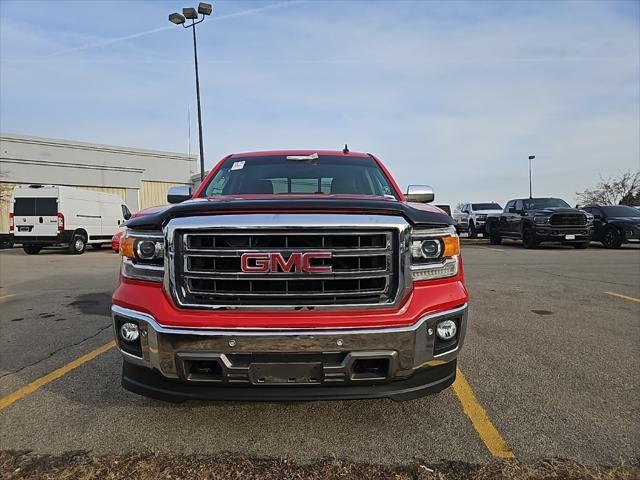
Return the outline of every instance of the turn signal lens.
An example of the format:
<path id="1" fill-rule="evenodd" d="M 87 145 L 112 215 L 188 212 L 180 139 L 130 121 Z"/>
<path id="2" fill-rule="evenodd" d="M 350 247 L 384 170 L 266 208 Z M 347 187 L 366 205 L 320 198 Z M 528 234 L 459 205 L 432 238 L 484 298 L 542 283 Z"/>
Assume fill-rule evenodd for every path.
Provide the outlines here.
<path id="1" fill-rule="evenodd" d="M 131 259 L 135 259 L 134 249 L 135 243 L 135 238 L 125 236 L 121 237 L 120 244 L 120 252 L 121 256 L 126 257 Z"/>
<path id="2" fill-rule="evenodd" d="M 442 239 L 445 245 L 444 252 L 444 257 L 451 257 L 460 253 L 460 243 L 459 238 L 456 234 L 451 236 L 443 237 Z"/>

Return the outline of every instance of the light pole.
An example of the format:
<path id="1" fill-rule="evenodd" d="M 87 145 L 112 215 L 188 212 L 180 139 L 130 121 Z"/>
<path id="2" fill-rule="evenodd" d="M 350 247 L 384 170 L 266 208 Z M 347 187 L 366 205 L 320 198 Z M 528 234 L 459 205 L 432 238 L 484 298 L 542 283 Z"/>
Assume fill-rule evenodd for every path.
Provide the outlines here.
<path id="1" fill-rule="evenodd" d="M 195 8 L 183 8 L 183 14 L 173 13 L 169 15 L 169 21 L 177 25 L 181 25 L 185 28 L 192 28 L 193 37 L 195 72 L 196 89 L 198 118 L 199 140 L 200 166 L 200 178 L 203 183 L 205 170 L 204 163 L 201 108 L 198 64 L 196 34 L 196 25 L 204 21 L 205 17 L 211 14 L 212 10 L 212 5 L 205 3 L 200 3 L 197 12 Z M 191 24 L 185 24 L 186 19 L 191 20 Z M 199 13 L 203 16 L 198 21 Z"/>
<path id="2" fill-rule="evenodd" d="M 532 198 L 532 186 L 531 167 L 531 160 L 535 159 L 535 155 L 530 155 L 528 156 L 529 168 L 529 183 L 530 197 L 528 198 Z"/>

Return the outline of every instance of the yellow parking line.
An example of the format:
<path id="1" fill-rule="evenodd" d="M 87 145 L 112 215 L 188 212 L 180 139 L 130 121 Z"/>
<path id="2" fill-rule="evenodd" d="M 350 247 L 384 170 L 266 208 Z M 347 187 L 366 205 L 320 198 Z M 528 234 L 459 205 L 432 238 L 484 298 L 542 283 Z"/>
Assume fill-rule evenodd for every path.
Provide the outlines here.
<path id="1" fill-rule="evenodd" d="M 453 385 L 453 389 L 461 404 L 464 412 L 469 418 L 474 428 L 489 451 L 493 456 L 503 458 L 514 458 L 515 456 L 505 441 L 490 420 L 485 409 L 480 404 L 475 396 L 471 387 L 460 370 L 458 368 L 456 380 Z"/>
<path id="2" fill-rule="evenodd" d="M 605 292 L 606 294 L 624 299 L 640 303 L 640 298 L 637 298 L 621 294 L 613 292 Z"/>
<path id="3" fill-rule="evenodd" d="M 109 350 L 115 346 L 115 341 L 112 341 L 72 361 L 60 368 L 43 376 L 12 393 L 4 397 L 0 398 L 0 410 L 4 409 L 22 398 L 34 392 L 43 386 L 59 378 L 78 367 L 90 361 L 101 354 Z"/>

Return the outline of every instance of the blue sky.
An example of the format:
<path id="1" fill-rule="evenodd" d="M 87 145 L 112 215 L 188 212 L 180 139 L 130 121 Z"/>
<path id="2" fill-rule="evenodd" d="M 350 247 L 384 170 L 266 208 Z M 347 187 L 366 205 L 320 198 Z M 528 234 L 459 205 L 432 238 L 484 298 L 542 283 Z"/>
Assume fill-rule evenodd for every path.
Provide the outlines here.
<path id="1" fill-rule="evenodd" d="M 338 149 L 347 141 L 351 149 L 379 154 L 403 187 L 410 183 L 430 183 L 436 188 L 436 203 L 499 200 L 528 194 L 527 156 L 534 153 L 534 195 L 555 195 L 574 202 L 575 192 L 596 183 L 600 174 L 607 176 L 640 167 L 640 1 L 533 2 L 337 1 L 266 2 L 238 0 L 214 1 L 214 14 L 198 27 L 206 168 L 227 153 L 261 149 L 290 148 Z M 194 79 L 190 31 L 169 24 L 168 14 L 198 1 L 0 1 L 0 131 L 5 132 L 183 152 L 188 150 L 188 108 L 192 123 L 191 152 L 197 152 Z"/>

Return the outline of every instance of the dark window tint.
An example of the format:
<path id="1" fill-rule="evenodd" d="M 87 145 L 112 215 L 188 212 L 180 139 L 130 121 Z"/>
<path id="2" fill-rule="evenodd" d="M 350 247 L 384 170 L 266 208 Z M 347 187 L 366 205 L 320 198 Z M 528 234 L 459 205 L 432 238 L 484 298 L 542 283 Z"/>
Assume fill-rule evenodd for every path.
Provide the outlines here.
<path id="1" fill-rule="evenodd" d="M 526 210 L 533 210 L 549 208 L 572 208 L 566 202 L 560 199 L 556 198 L 532 198 L 524 200 L 524 205 Z"/>
<path id="2" fill-rule="evenodd" d="M 620 206 L 606 206 L 600 207 L 607 217 L 640 217 L 640 210 L 629 206 L 618 205 Z"/>
<path id="3" fill-rule="evenodd" d="M 127 219 L 131 217 L 131 213 L 127 206 L 125 205 L 121 205 L 122 208 L 123 218 Z"/>
<path id="4" fill-rule="evenodd" d="M 515 205 L 516 211 L 520 212 L 520 211 L 524 210 L 524 206 L 522 201 L 521 200 L 517 200 Z"/>
<path id="5" fill-rule="evenodd" d="M 19 216 L 57 216 L 58 211 L 57 198 L 16 198 L 14 205 L 14 215 Z"/>
<path id="6" fill-rule="evenodd" d="M 36 216 L 57 216 L 58 210 L 57 198 L 36 198 Z"/>
<path id="7" fill-rule="evenodd" d="M 514 206 L 515 204 L 515 201 L 509 201 L 506 206 L 506 209 L 508 213 Z"/>
<path id="8" fill-rule="evenodd" d="M 502 208 L 499 204 L 495 203 L 475 203 L 477 204 L 472 204 L 473 210 L 502 210 Z"/>
<path id="9" fill-rule="evenodd" d="M 262 157 L 243 157 L 231 158 L 226 161 L 207 185 L 204 195 L 276 194 L 351 194 L 383 196 L 387 195 L 396 196 L 391 184 L 373 159 L 361 157 L 320 156 L 316 158 L 306 157 L 264 156 Z"/>

